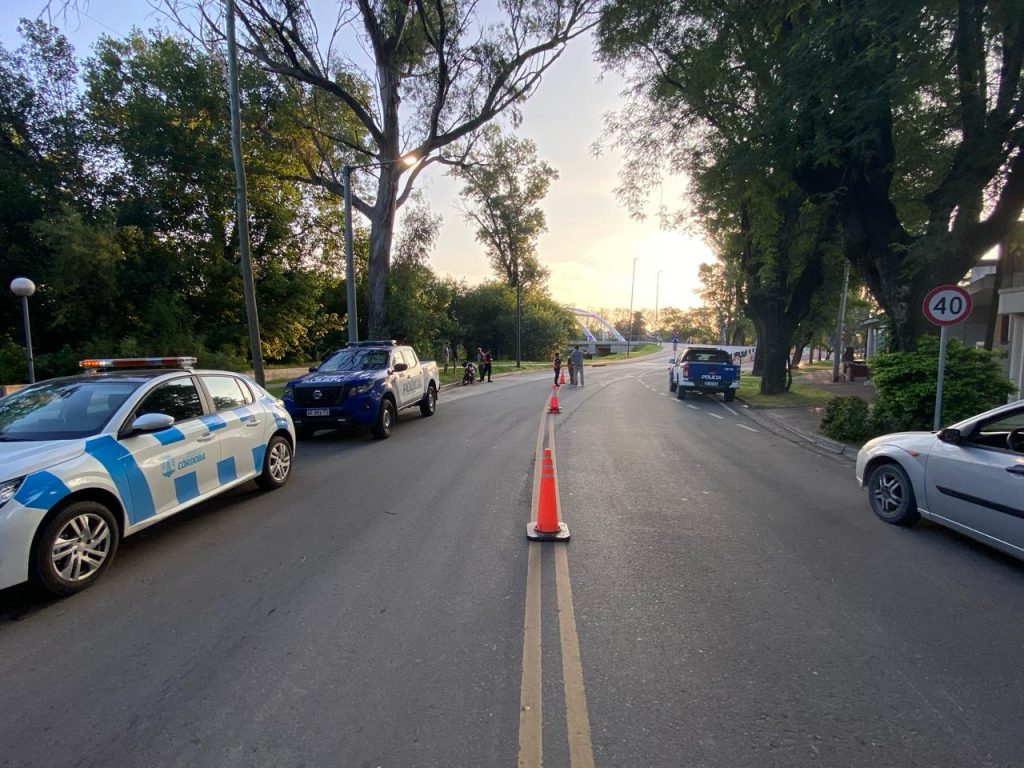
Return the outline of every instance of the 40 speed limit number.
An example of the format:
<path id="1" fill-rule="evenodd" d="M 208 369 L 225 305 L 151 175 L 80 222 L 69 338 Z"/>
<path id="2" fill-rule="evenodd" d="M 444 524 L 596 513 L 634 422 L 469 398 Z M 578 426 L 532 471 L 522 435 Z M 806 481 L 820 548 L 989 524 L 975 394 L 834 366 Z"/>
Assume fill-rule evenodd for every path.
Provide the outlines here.
<path id="1" fill-rule="evenodd" d="M 931 323 L 942 326 L 950 326 L 961 322 L 969 316 L 972 306 L 972 300 L 969 294 L 962 288 L 956 285 L 945 285 L 934 288 L 925 298 L 923 304 L 923 313 Z"/>

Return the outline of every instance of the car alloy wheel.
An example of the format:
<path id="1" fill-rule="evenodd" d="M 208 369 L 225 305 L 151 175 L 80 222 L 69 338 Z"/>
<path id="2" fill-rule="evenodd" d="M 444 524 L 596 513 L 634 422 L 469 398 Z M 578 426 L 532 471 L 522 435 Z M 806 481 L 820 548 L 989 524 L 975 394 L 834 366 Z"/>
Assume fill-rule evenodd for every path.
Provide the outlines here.
<path id="1" fill-rule="evenodd" d="M 292 448 L 290 442 L 283 435 L 277 434 L 272 437 L 267 446 L 264 461 L 263 469 L 257 481 L 260 486 L 267 490 L 274 490 L 284 485 L 290 475 L 292 460 Z"/>
<path id="2" fill-rule="evenodd" d="M 867 483 L 869 498 L 872 509 L 880 519 L 895 525 L 908 525 L 916 522 L 919 517 L 912 485 L 905 471 L 897 463 L 889 462 L 878 465 L 871 470 Z"/>
<path id="3" fill-rule="evenodd" d="M 79 501 L 68 505 L 51 518 L 37 536 L 32 549 L 32 576 L 43 588 L 55 595 L 70 595 L 88 587 L 109 567 L 117 551 L 120 533 L 114 516 L 106 506 L 93 501 Z"/>

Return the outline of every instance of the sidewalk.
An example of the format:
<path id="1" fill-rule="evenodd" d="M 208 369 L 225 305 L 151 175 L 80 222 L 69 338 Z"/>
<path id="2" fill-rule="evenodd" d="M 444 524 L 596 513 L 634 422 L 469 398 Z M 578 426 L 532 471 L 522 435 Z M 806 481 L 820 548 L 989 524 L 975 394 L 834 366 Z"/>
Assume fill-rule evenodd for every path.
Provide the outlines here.
<path id="1" fill-rule="evenodd" d="M 832 440 L 822 435 L 819 428 L 825 412 L 825 406 L 812 407 L 778 408 L 752 407 L 747 411 L 753 418 L 782 429 L 807 442 L 816 445 L 834 453 L 855 457 L 858 447 Z M 847 382 L 843 381 L 832 382 L 832 369 L 813 368 L 794 371 L 794 381 L 825 392 L 831 396 L 856 396 L 870 403 L 874 402 L 875 390 L 870 380 L 866 381 Z"/>

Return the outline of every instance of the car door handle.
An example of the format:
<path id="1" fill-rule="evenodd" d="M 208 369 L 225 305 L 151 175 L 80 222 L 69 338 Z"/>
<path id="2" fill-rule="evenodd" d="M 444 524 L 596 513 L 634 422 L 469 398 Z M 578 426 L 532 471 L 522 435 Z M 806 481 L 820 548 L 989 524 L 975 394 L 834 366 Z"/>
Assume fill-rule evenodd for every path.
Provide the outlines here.
<path id="1" fill-rule="evenodd" d="M 210 441 L 214 438 L 214 434 L 212 432 L 208 432 L 202 436 L 198 437 L 196 441 L 201 443 L 205 443 Z"/>
<path id="2" fill-rule="evenodd" d="M 261 423 L 259 419 L 255 417 L 251 417 L 245 422 L 245 426 L 251 428 L 260 426 Z"/>
<path id="3" fill-rule="evenodd" d="M 1010 473 L 1024 476 L 1024 465 L 1020 464 L 1016 464 L 1009 467 L 1006 467 L 1006 471 Z"/>

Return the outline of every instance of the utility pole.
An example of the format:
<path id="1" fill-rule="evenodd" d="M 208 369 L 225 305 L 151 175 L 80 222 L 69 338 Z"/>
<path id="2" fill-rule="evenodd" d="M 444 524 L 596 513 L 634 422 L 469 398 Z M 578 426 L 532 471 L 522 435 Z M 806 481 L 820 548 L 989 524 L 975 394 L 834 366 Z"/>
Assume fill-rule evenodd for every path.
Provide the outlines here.
<path id="1" fill-rule="evenodd" d="M 839 382 L 840 350 L 842 345 L 848 286 L 849 272 L 849 261 L 846 261 L 844 268 L 844 275 L 837 320 L 836 333 L 834 343 L 832 381 Z"/>
<path id="2" fill-rule="evenodd" d="M 236 201 L 239 248 L 248 326 L 249 340 L 254 376 L 258 384 L 264 386 L 265 380 L 259 324 L 249 240 L 246 179 L 241 144 L 238 72 L 235 30 L 235 0 L 226 0 L 226 32 L 228 52 L 228 81 L 231 124 L 231 145 L 236 177 Z"/>
<path id="3" fill-rule="evenodd" d="M 639 257 L 635 257 L 633 261 L 633 267 L 631 285 L 631 294 L 629 314 L 629 332 L 627 338 L 627 358 L 629 357 L 631 340 L 633 329 L 633 303 L 635 283 L 635 268 Z"/>

